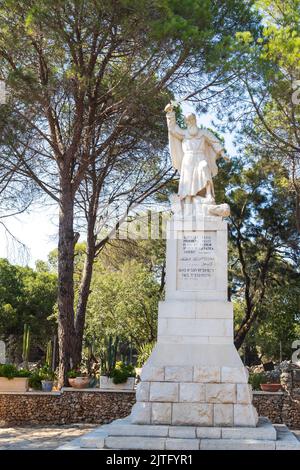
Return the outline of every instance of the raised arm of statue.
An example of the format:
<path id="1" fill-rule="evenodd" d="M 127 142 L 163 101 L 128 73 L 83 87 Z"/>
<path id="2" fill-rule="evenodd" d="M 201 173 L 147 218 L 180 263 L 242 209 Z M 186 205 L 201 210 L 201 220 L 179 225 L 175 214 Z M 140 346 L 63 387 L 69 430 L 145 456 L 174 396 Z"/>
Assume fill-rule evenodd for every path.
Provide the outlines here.
<path id="1" fill-rule="evenodd" d="M 169 141 L 170 153 L 172 161 L 173 166 L 180 174 L 183 157 L 182 141 L 185 135 L 184 130 L 180 128 L 176 122 L 175 112 L 173 111 L 173 107 L 170 103 L 165 108 L 168 129 Z"/>
<path id="2" fill-rule="evenodd" d="M 181 129 L 179 125 L 176 122 L 176 118 L 175 113 L 173 110 L 173 106 L 169 103 L 165 108 L 168 130 L 170 134 L 180 140 L 182 140 L 185 134 L 183 129 Z"/>
<path id="3" fill-rule="evenodd" d="M 173 137 L 175 137 L 180 140 L 183 140 L 184 136 L 184 130 L 180 128 L 178 124 L 176 122 L 175 112 L 171 111 L 173 112 L 169 112 L 166 114 L 167 122 L 168 129 L 170 133 Z"/>

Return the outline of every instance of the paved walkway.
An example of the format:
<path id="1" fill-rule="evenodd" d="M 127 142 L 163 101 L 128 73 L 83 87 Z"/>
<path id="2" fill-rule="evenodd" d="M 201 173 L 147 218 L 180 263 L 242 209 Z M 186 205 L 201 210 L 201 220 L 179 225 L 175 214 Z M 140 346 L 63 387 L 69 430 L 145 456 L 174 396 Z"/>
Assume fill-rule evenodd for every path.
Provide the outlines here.
<path id="1" fill-rule="evenodd" d="M 94 424 L 76 424 L 72 425 L 50 426 L 27 426 L 5 427 L 0 427 L 0 450 L 39 450 L 54 449 L 92 430 L 93 428 L 98 426 Z M 293 431 L 300 441 L 300 430 Z"/>
<path id="2" fill-rule="evenodd" d="M 31 450 L 54 449 L 92 430 L 92 429 L 98 425 L 92 424 L 75 424 L 71 425 L 60 425 L 38 426 L 40 425 L 30 426 L 0 427 L 0 450 Z"/>

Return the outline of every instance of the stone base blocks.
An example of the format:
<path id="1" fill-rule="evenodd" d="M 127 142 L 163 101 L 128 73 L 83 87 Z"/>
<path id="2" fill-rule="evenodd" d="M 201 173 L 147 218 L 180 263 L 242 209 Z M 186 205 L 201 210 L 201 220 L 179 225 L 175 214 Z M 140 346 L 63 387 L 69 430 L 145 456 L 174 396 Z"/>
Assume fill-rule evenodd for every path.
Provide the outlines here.
<path id="1" fill-rule="evenodd" d="M 267 418 L 260 418 L 256 428 L 214 427 L 155 425 L 142 425 L 131 424 L 130 417 L 122 420 L 117 420 L 108 425 L 104 425 L 76 440 L 58 448 L 62 450 L 105 449 L 129 449 L 136 450 L 140 449 L 159 450 L 281 450 L 300 450 L 300 443 L 284 424 L 273 426 Z"/>
<path id="2" fill-rule="evenodd" d="M 155 424 L 182 425 L 217 427 L 222 426 L 255 427 L 258 419 L 256 411 L 252 404 L 252 391 L 248 383 L 248 374 L 233 343 L 233 313 L 232 304 L 226 300 L 203 300 L 187 298 L 183 299 L 169 299 L 159 304 L 158 341 L 150 357 L 144 366 L 141 375 L 141 381 L 138 385 L 136 395 L 137 403 L 132 408 L 131 423 L 144 425 Z"/>
<path id="3" fill-rule="evenodd" d="M 138 384 L 136 394 L 137 402 L 132 409 L 131 420 L 133 424 L 159 424 L 203 426 L 256 426 L 258 417 L 255 409 L 252 405 L 252 391 L 247 382 L 248 374 L 244 367 L 214 366 L 204 366 L 200 365 L 188 366 L 156 366 L 146 365 L 142 373 L 142 381 Z"/>

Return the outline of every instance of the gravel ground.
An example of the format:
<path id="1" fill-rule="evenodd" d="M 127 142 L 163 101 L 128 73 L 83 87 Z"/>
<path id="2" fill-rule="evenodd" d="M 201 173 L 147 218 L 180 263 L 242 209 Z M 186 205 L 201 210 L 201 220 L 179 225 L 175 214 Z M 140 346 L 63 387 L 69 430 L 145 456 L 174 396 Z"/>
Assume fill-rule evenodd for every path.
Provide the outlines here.
<path id="1" fill-rule="evenodd" d="M 44 450 L 55 449 L 59 446 L 64 444 L 88 432 L 96 426 L 95 424 L 72 424 L 74 425 L 46 426 L 39 426 L 41 425 L 30 426 L 0 427 L 0 450 Z"/>

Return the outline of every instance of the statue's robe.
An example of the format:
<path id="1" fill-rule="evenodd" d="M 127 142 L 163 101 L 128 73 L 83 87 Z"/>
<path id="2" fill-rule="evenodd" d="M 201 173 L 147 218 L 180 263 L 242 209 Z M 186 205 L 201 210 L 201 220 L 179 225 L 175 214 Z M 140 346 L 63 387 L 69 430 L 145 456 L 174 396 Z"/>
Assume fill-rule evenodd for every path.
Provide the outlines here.
<path id="1" fill-rule="evenodd" d="M 180 176 L 178 195 L 182 199 L 188 196 L 205 195 L 205 190 L 210 183 L 213 193 L 213 183 L 212 179 L 218 172 L 216 161 L 221 155 L 223 151 L 223 146 L 213 133 L 204 129 L 198 129 L 198 132 L 194 137 L 189 134 L 188 130 L 182 129 L 177 125 L 174 112 L 167 113 L 167 119 L 169 135 L 169 144 L 173 167 L 179 172 Z"/>

